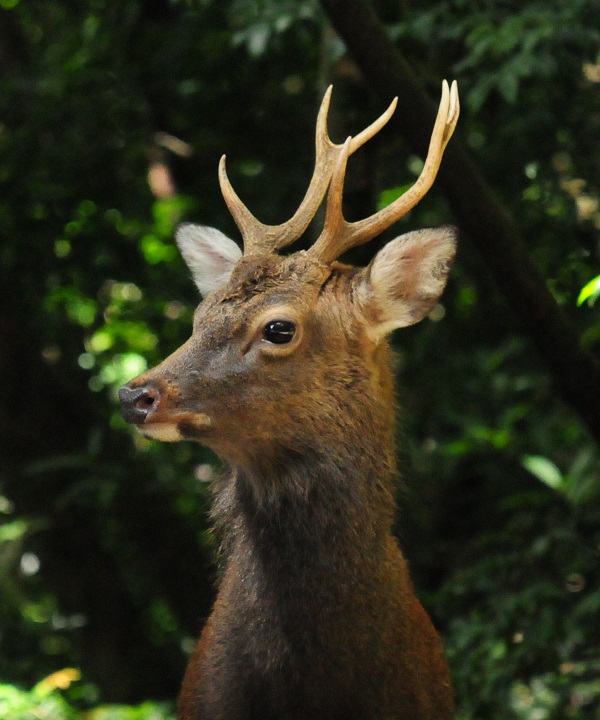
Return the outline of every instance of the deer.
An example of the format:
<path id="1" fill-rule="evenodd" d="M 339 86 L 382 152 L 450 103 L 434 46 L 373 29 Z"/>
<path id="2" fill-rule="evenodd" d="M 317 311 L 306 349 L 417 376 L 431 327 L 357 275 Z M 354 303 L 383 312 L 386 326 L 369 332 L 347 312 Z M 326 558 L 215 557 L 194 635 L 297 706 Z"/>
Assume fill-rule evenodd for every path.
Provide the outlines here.
<path id="1" fill-rule="evenodd" d="M 338 261 L 345 251 L 374 239 L 412 209 L 431 188 L 460 113 L 457 85 L 445 82 L 423 170 L 413 186 L 388 206 L 361 221 L 347 222 L 341 208 L 347 159 L 386 124 L 396 108 L 397 98 L 373 124 L 341 144 L 332 143 L 326 126 L 332 87 L 326 91 L 317 117 L 315 166 L 306 194 L 291 219 L 279 225 L 263 225 L 244 205 L 228 180 L 224 155 L 219 164 L 219 181 L 224 200 L 242 236 L 243 248 L 215 228 L 185 223 L 176 231 L 176 241 L 203 299 L 195 311 L 191 337 L 160 364 L 124 385 L 119 392 L 123 417 L 148 439 L 172 442 L 190 440 L 203 444 L 222 458 L 224 469 L 212 486 L 212 520 L 221 543 L 218 589 L 214 606 L 188 662 L 178 702 L 178 720 L 448 720 L 454 716 L 453 689 L 441 639 L 415 593 L 406 561 L 392 532 L 397 476 L 394 442 L 395 405 L 389 333 L 422 320 L 433 308 L 443 291 L 456 250 L 457 230 L 451 226 L 409 232 L 386 243 L 366 267 L 355 267 Z M 280 253 L 302 237 L 327 195 L 322 231 L 310 248 Z"/>

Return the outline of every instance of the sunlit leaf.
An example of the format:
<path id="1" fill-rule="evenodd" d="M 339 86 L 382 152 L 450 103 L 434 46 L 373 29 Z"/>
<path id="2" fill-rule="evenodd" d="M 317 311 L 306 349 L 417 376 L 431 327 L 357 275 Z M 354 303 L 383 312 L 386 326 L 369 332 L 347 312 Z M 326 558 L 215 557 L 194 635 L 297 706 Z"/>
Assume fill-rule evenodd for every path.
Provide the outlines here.
<path id="1" fill-rule="evenodd" d="M 600 295 L 600 275 L 599 275 L 588 282 L 580 291 L 577 301 L 577 305 L 580 306 L 587 300 L 589 305 L 593 305 Z"/>
<path id="2" fill-rule="evenodd" d="M 81 677 L 81 673 L 78 669 L 72 668 L 65 668 L 51 674 L 39 682 L 35 687 L 32 692 L 39 697 L 43 697 L 53 692 L 58 689 L 67 689 L 73 682 L 78 681 Z"/>
<path id="3" fill-rule="evenodd" d="M 521 460 L 522 465 L 533 475 L 549 487 L 562 491 L 564 483 L 563 475 L 560 470 L 552 461 L 545 457 L 529 455 L 530 456 L 524 456 Z"/>
<path id="4" fill-rule="evenodd" d="M 163 262 L 168 262 L 173 260 L 178 256 L 175 244 L 168 244 L 155 235 L 148 234 L 143 236 L 140 242 L 140 246 L 146 260 L 149 264 L 154 265 Z"/>
<path id="5" fill-rule="evenodd" d="M 86 347 L 90 352 L 98 354 L 107 350 L 114 344 L 114 335 L 105 327 L 95 332 L 86 344 Z"/>
<path id="6" fill-rule="evenodd" d="M 23 520 L 15 520 L 11 522 L 2 524 L 0 527 L 0 545 L 5 542 L 15 541 L 24 536 L 29 525 Z"/>
<path id="7" fill-rule="evenodd" d="M 136 353 L 124 353 L 115 356 L 110 363 L 103 367 L 101 372 L 101 376 L 105 384 L 110 384 L 121 385 L 143 372 L 147 369 L 147 362 L 145 358 Z"/>

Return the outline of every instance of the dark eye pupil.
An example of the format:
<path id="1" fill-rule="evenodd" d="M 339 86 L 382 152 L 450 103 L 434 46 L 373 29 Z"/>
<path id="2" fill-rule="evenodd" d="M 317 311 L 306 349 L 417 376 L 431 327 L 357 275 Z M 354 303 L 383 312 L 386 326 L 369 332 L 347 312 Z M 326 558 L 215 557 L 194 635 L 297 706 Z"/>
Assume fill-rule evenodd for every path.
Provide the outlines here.
<path id="1" fill-rule="evenodd" d="M 268 323 L 264 329 L 264 337 L 268 342 L 276 344 L 282 344 L 289 343 L 292 339 L 295 333 L 295 326 L 294 322 L 277 320 Z"/>

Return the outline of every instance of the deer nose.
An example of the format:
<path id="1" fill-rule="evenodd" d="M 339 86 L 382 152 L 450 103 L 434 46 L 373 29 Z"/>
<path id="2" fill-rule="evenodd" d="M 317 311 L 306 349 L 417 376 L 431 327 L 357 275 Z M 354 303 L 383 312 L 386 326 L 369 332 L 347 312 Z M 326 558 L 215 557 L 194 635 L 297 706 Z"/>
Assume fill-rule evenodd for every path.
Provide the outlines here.
<path id="1" fill-rule="evenodd" d="M 151 386 L 146 386 L 133 388 L 127 385 L 121 387 L 118 394 L 121 404 L 121 412 L 124 419 L 128 422 L 134 424 L 141 424 L 146 420 L 150 413 L 156 409 L 160 399 L 160 394 L 159 390 Z"/>

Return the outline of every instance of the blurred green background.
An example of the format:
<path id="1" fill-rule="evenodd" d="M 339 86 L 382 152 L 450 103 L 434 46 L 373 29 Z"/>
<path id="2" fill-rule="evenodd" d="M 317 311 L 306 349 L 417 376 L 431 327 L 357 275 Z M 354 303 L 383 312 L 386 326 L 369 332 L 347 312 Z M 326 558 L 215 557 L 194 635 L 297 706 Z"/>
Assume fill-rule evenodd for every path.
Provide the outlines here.
<path id="1" fill-rule="evenodd" d="M 120 417 L 115 395 L 120 384 L 162 359 L 189 335 L 197 293 L 172 241 L 174 228 L 185 219 L 215 226 L 238 238 L 218 189 L 216 167 L 224 151 L 235 188 L 263 222 L 280 222 L 291 216 L 306 188 L 312 170 L 315 114 L 326 85 L 335 84 L 329 129 L 336 142 L 363 128 L 390 103 L 374 69 L 366 69 L 329 23 L 339 2 L 276 0 L 0 0 L 0 718 L 6 720 L 82 718 L 128 720 L 170 717 L 185 663 L 214 597 L 215 545 L 208 518 L 214 457 L 198 445 L 150 443 L 135 435 Z M 452 222 L 463 231 L 459 256 L 446 293 L 429 319 L 395 337 L 401 417 L 398 434 L 403 480 L 399 489 L 398 536 L 409 558 L 418 592 L 442 632 L 455 679 L 460 719 L 600 718 L 600 300 L 600 25 L 598 1 L 351 0 L 347 11 L 375 10 L 422 92 L 437 103 L 441 78 L 458 79 L 463 108 L 456 139 L 451 141 L 444 183 L 385 237 L 349 257 L 365 264 L 385 239 L 410 229 Z M 464 213 L 452 192 L 465 192 L 452 167 L 453 144 L 467 149 L 503 213 L 519 228 L 537 274 L 526 282 L 546 292 L 572 336 L 538 353 L 554 322 L 542 308 L 516 302 L 494 266 L 496 214 L 489 218 L 489 233 L 474 233 L 468 222 L 476 214 L 485 228 L 487 207 Z M 358 219 L 394 198 L 415 179 L 423 163 L 414 141 L 391 125 L 351 160 L 346 189 L 347 215 Z M 429 135 L 431 122 L 401 96 L 397 114 L 412 117 Z M 380 45 L 374 35 L 369 49 L 376 61 Z M 585 355 L 590 373 L 576 364 Z"/>

